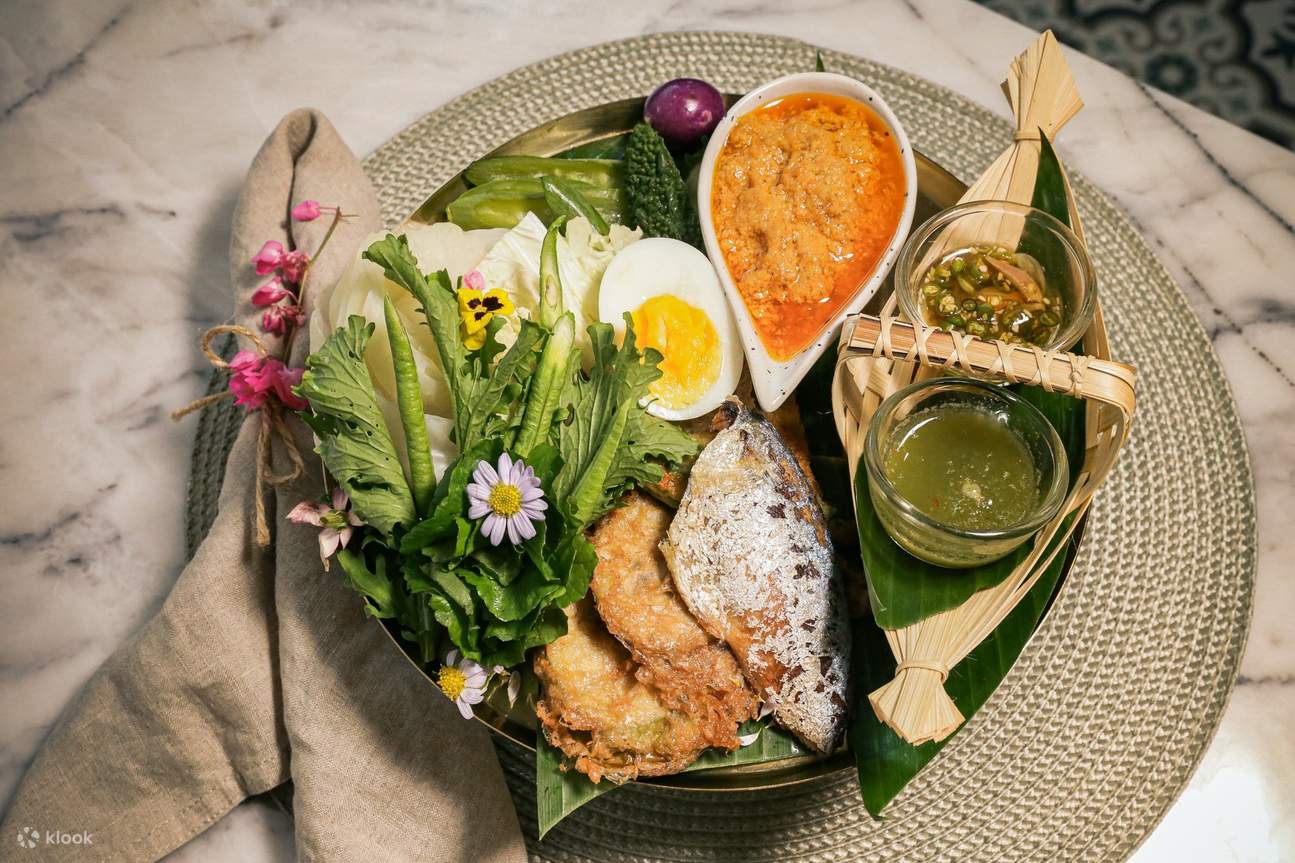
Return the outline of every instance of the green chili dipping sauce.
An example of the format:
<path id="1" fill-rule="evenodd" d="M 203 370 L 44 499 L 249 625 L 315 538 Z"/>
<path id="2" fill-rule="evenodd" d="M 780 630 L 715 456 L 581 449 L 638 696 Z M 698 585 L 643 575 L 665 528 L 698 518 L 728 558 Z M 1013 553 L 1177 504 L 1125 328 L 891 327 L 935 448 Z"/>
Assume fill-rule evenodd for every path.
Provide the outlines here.
<path id="1" fill-rule="evenodd" d="M 920 295 L 927 324 L 947 330 L 956 330 L 983 338 L 1047 346 L 1055 337 L 1064 318 L 1062 299 L 1055 288 L 1051 288 L 1039 263 L 1028 254 L 1011 252 L 1002 247 L 980 245 L 955 251 L 930 267 L 924 277 Z"/>
<path id="2" fill-rule="evenodd" d="M 965 530 L 998 530 L 1017 524 L 1034 512 L 1041 501 L 1036 464 L 1025 442 L 994 412 L 966 405 L 941 405 L 917 412 L 895 425 L 883 457 L 883 472 L 899 494 L 926 515 L 946 525 Z"/>

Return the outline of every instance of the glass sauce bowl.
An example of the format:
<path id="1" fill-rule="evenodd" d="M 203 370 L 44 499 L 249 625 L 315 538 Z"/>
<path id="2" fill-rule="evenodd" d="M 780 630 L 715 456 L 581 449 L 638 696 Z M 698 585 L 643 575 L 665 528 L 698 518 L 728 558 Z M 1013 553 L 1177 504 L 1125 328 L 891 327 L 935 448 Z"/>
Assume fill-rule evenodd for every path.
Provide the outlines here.
<path id="1" fill-rule="evenodd" d="M 871 418 L 865 440 L 863 457 L 872 505 L 884 529 L 900 547 L 924 561 L 947 568 L 966 568 L 988 563 L 1007 555 L 1051 520 L 1063 504 L 1069 485 L 1068 459 L 1063 444 L 1050 422 L 1038 409 L 1014 393 L 998 386 L 966 378 L 936 377 L 912 384 L 887 397 Z M 883 466 L 887 450 L 894 442 L 894 431 L 904 420 L 924 411 L 936 416 L 941 408 L 974 409 L 993 415 L 1023 442 L 1033 462 L 1038 497 L 1022 519 L 999 529 L 972 530 L 939 521 L 905 498 L 889 479 Z"/>
<path id="2" fill-rule="evenodd" d="M 1091 324 L 1096 304 L 1095 276 L 1084 246 L 1067 226 L 1046 212 L 1010 201 L 972 201 L 954 206 L 932 216 L 909 236 L 894 266 L 894 287 L 900 308 L 909 321 L 930 325 L 925 313 L 922 290 L 931 267 L 955 251 L 981 245 L 996 245 L 1014 252 L 1028 252 L 1039 265 L 1049 289 L 1055 289 L 1061 300 L 1061 318 L 1051 338 L 1038 346 L 1045 350 L 1068 350 L 1077 343 Z M 1003 238 L 1016 238 L 1006 244 Z"/>

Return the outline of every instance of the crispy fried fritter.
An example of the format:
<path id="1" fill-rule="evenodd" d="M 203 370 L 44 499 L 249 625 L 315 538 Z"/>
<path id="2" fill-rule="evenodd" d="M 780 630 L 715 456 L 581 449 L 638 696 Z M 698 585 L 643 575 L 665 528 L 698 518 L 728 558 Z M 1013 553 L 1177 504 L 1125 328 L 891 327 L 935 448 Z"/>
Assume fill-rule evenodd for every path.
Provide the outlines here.
<path id="1" fill-rule="evenodd" d="M 738 747 L 737 726 L 755 715 L 759 705 L 729 648 L 703 631 L 674 588 L 673 579 L 658 547 L 668 530 L 673 514 L 660 504 L 635 491 L 626 496 L 622 506 L 605 516 L 590 535 L 599 558 L 590 587 L 600 616 L 608 629 L 629 651 L 638 664 L 637 679 L 658 689 L 667 707 L 683 711 L 701 723 L 709 744 L 730 749 Z"/>
<path id="2" fill-rule="evenodd" d="M 588 597 L 567 608 L 568 632 L 537 652 L 533 666 L 544 688 L 536 711 L 549 742 L 575 761 L 575 767 L 596 782 L 603 778 L 618 784 L 640 777 L 676 773 L 694 761 L 709 744 L 701 724 L 684 712 L 666 707 L 658 690 L 636 678 L 636 664 L 622 645 L 604 627 L 595 610 L 593 600 Z"/>

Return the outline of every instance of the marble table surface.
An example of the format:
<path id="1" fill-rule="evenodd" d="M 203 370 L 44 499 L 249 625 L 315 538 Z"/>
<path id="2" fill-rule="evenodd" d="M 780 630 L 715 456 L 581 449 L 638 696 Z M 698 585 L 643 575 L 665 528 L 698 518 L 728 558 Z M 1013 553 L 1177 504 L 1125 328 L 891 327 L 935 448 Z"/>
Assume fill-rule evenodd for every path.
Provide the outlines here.
<path id="1" fill-rule="evenodd" d="M 131 0 L 21 0 L 0 4 L 0 294 L 9 311 L 0 317 L 6 395 L 0 407 L 0 745 L 0 808 L 6 805 L 23 770 L 59 712 L 105 657 L 156 610 L 183 563 L 182 517 L 193 423 L 171 424 L 165 414 L 200 394 L 208 373 L 194 339 L 227 316 L 226 249 L 233 201 L 249 160 L 276 121 L 293 107 L 312 105 L 324 110 L 358 153 L 368 152 L 429 109 L 518 65 L 605 40 L 671 29 L 745 29 L 789 35 L 910 70 L 1007 115 L 998 85 L 1006 64 L 1032 37 L 1025 29 L 978 6 L 946 0 L 718 0 L 683 4 L 658 0 L 618 4 L 551 0 L 529 6 L 500 0 L 429 5 L 400 0 L 369 6 L 359 2 L 148 3 Z M 1295 455 L 1295 155 L 1072 52 L 1069 57 L 1088 107 L 1065 129 L 1059 152 L 1124 206 L 1179 282 L 1210 335 L 1234 388 L 1254 460 L 1259 511 L 1259 570 L 1253 627 L 1240 678 L 1216 738 L 1187 789 L 1133 858 L 1139 862 L 1295 860 Z M 172 856 L 182 860 L 293 860 L 291 823 L 272 806 L 246 803 Z"/>

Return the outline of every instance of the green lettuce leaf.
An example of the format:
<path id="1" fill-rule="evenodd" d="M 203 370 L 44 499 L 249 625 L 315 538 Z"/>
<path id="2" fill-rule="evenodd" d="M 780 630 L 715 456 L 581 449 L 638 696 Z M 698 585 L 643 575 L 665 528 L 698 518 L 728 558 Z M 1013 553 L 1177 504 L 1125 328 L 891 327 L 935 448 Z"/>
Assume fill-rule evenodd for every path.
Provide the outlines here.
<path id="1" fill-rule="evenodd" d="M 382 416 L 364 358 L 365 347 L 375 328 L 359 316 L 352 316 L 306 362 L 306 370 L 296 391 L 309 402 L 310 412 L 302 417 L 321 440 L 317 450 L 330 474 L 348 494 L 357 515 L 366 524 L 391 537 L 397 525 L 411 526 L 417 518 L 413 498 L 393 440 Z"/>
<path id="2" fill-rule="evenodd" d="M 465 568 L 461 571 L 463 578 L 474 590 L 488 612 L 496 619 L 503 622 L 518 621 L 528 616 L 541 605 L 562 591 L 562 585 L 547 579 L 539 569 L 527 568 L 521 576 L 508 585 L 503 585 L 489 575 Z"/>
<path id="3" fill-rule="evenodd" d="M 562 503 L 592 482 L 601 488 L 593 490 L 598 502 L 586 513 L 581 513 L 579 529 L 606 512 L 632 483 L 657 483 L 664 473 L 655 459 L 676 463 L 697 454 L 699 446 L 683 429 L 649 415 L 636 403 L 648 395 L 648 386 L 662 375 L 657 366 L 662 357 L 655 349 L 638 352 L 631 316 L 625 315 L 626 327 L 622 347 L 616 348 L 612 325 L 599 322 L 588 327 L 595 360 L 587 378 L 579 374 L 570 380 L 561 397 L 559 414 L 567 417 L 558 427 L 559 449 L 565 461 L 555 481 L 556 497 Z M 610 461 L 606 464 L 598 464 L 599 450 L 610 446 Z"/>
<path id="4" fill-rule="evenodd" d="M 474 659 L 479 656 L 480 628 L 473 596 L 458 573 L 430 564 L 425 571 L 428 577 L 427 601 L 437 622 L 446 629 L 452 642 L 467 656 Z"/>
<path id="5" fill-rule="evenodd" d="M 335 558 L 345 574 L 352 588 L 366 598 L 365 613 L 374 618 L 390 618 L 396 616 L 399 609 L 392 583 L 386 572 L 386 559 L 379 556 L 374 569 L 370 569 L 360 551 L 344 548 L 338 550 Z"/>
<path id="6" fill-rule="evenodd" d="M 412 527 L 401 540 L 400 551 L 404 554 L 410 554 L 429 547 L 454 535 L 456 521 L 466 510 L 466 488 L 479 461 L 485 460 L 493 464 L 501 453 L 501 443 L 496 439 L 478 441 L 446 469 L 433 496 L 433 502 L 428 517 Z"/>

